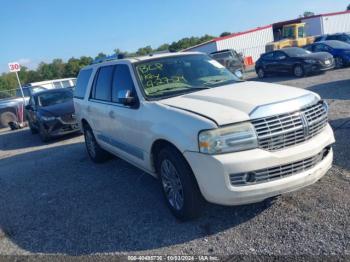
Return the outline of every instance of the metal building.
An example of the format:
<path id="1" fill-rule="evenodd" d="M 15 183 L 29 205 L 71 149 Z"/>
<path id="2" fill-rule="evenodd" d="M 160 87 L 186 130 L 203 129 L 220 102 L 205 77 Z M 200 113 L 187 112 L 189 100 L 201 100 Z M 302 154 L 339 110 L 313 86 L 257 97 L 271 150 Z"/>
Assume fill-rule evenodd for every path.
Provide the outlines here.
<path id="1" fill-rule="evenodd" d="M 341 12 L 331 13 L 317 15 L 301 19 L 302 22 L 306 23 L 306 32 L 308 36 L 312 36 L 326 34 L 330 34 L 342 32 L 350 32 L 350 11 L 345 11 Z"/>
<path id="2" fill-rule="evenodd" d="M 191 47 L 183 51 L 197 51 L 201 52 L 210 53 L 227 49 L 233 49 L 239 53 L 242 53 L 244 57 L 252 57 L 254 62 L 259 58 L 261 54 L 265 52 L 265 45 L 268 43 L 273 41 L 273 35 L 272 25 L 261 27 L 247 31 L 233 34 L 223 37 L 219 37 L 207 42 L 201 44 L 196 46 Z"/>
<path id="3" fill-rule="evenodd" d="M 198 51 L 208 53 L 210 53 L 227 49 L 233 49 L 247 57 L 252 57 L 254 63 L 259 58 L 261 54 L 265 52 L 265 45 L 278 39 L 278 36 L 283 26 L 288 24 L 304 22 L 306 25 L 306 33 L 308 36 L 312 36 L 342 32 L 350 32 L 350 11 L 340 12 L 323 14 L 312 16 L 305 18 L 299 18 L 291 20 L 278 22 L 264 27 L 261 27 L 247 31 L 233 34 L 223 37 L 216 38 L 210 41 L 189 48 L 183 51 Z"/>

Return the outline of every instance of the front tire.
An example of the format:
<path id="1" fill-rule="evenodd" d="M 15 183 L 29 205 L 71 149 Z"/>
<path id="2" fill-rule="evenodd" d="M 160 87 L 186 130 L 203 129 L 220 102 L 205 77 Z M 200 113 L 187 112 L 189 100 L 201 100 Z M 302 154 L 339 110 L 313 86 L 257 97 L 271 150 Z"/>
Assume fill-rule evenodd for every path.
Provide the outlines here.
<path id="1" fill-rule="evenodd" d="M 185 221 L 198 217 L 200 215 L 204 202 L 204 200 L 200 192 L 197 182 L 191 169 L 187 162 L 179 151 L 171 146 L 167 146 L 160 151 L 157 158 L 157 171 L 159 175 L 163 192 L 167 205 L 174 216 L 180 220 Z"/>
<path id="2" fill-rule="evenodd" d="M 96 163 L 102 163 L 107 161 L 112 156 L 108 152 L 101 148 L 96 139 L 91 128 L 85 125 L 84 130 L 84 135 L 86 148 L 89 156 L 92 161 Z"/>
<path id="3" fill-rule="evenodd" d="M 293 72 L 294 76 L 299 77 L 299 78 L 304 76 L 305 75 L 305 71 L 302 65 L 297 65 L 293 68 Z"/>
<path id="4" fill-rule="evenodd" d="M 30 121 L 28 121 L 28 123 L 30 130 L 32 134 L 37 134 L 38 132 L 37 127 L 36 129 Z"/>
<path id="5" fill-rule="evenodd" d="M 335 57 L 335 68 L 339 69 L 340 68 L 344 67 L 344 62 L 342 58 L 340 57 Z"/>
<path id="6" fill-rule="evenodd" d="M 50 139 L 50 137 L 47 131 L 43 125 L 44 124 L 40 124 L 39 129 L 39 134 L 41 140 L 43 140 L 41 141 L 45 143 L 49 141 Z"/>

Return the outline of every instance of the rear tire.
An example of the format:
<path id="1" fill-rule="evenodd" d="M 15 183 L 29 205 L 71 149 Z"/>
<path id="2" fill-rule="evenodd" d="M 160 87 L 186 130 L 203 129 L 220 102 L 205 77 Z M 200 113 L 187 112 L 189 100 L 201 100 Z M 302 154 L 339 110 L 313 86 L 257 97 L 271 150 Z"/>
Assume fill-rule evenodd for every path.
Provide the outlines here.
<path id="1" fill-rule="evenodd" d="M 0 114 L 0 126 L 7 127 L 8 127 L 10 122 L 15 122 L 13 123 L 17 122 L 17 118 L 15 114 L 14 113 L 9 111 L 6 111 Z"/>
<path id="2" fill-rule="evenodd" d="M 299 78 L 304 76 L 305 75 L 305 71 L 302 65 L 296 65 L 295 67 L 294 65 L 293 72 L 294 76 L 299 77 Z"/>
<path id="3" fill-rule="evenodd" d="M 192 170 L 183 156 L 178 150 L 170 146 L 161 149 L 157 157 L 156 164 L 157 171 L 159 175 L 160 180 L 164 197 L 169 208 L 175 217 L 182 221 L 193 219 L 200 215 L 205 202 L 202 196 Z"/>
<path id="4" fill-rule="evenodd" d="M 257 70 L 257 74 L 260 79 L 266 78 L 265 77 L 266 75 L 264 70 L 262 69 L 264 68 L 260 68 Z"/>
<path id="5" fill-rule="evenodd" d="M 101 148 L 96 139 L 91 128 L 88 125 L 84 126 L 84 135 L 86 148 L 89 156 L 92 161 L 96 163 L 101 163 L 105 162 L 111 158 L 111 154 Z"/>

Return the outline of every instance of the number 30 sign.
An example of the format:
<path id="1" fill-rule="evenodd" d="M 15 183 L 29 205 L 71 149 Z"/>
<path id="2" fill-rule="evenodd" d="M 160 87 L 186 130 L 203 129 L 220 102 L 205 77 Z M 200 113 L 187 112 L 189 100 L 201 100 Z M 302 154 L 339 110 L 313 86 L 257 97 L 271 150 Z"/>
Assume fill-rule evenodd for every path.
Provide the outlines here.
<path id="1" fill-rule="evenodd" d="M 13 63 L 8 63 L 8 65 L 11 73 L 12 72 L 16 72 L 20 71 L 20 64 L 17 62 L 11 62 Z"/>

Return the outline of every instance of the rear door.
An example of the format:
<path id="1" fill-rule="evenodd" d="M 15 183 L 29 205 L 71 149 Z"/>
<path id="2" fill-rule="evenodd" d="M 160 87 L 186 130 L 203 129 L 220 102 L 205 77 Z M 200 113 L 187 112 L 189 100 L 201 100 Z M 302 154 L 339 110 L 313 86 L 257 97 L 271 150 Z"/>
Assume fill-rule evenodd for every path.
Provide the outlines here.
<path id="1" fill-rule="evenodd" d="M 109 119 L 107 114 L 108 110 L 108 107 L 111 102 L 111 85 L 113 76 L 114 66 L 112 65 L 110 66 L 104 66 L 99 68 L 95 76 L 93 84 L 91 91 L 88 105 L 86 109 L 88 117 L 92 126 L 96 138 L 101 144 L 106 144 L 106 142 L 103 138 L 107 135 L 107 131 Z"/>

